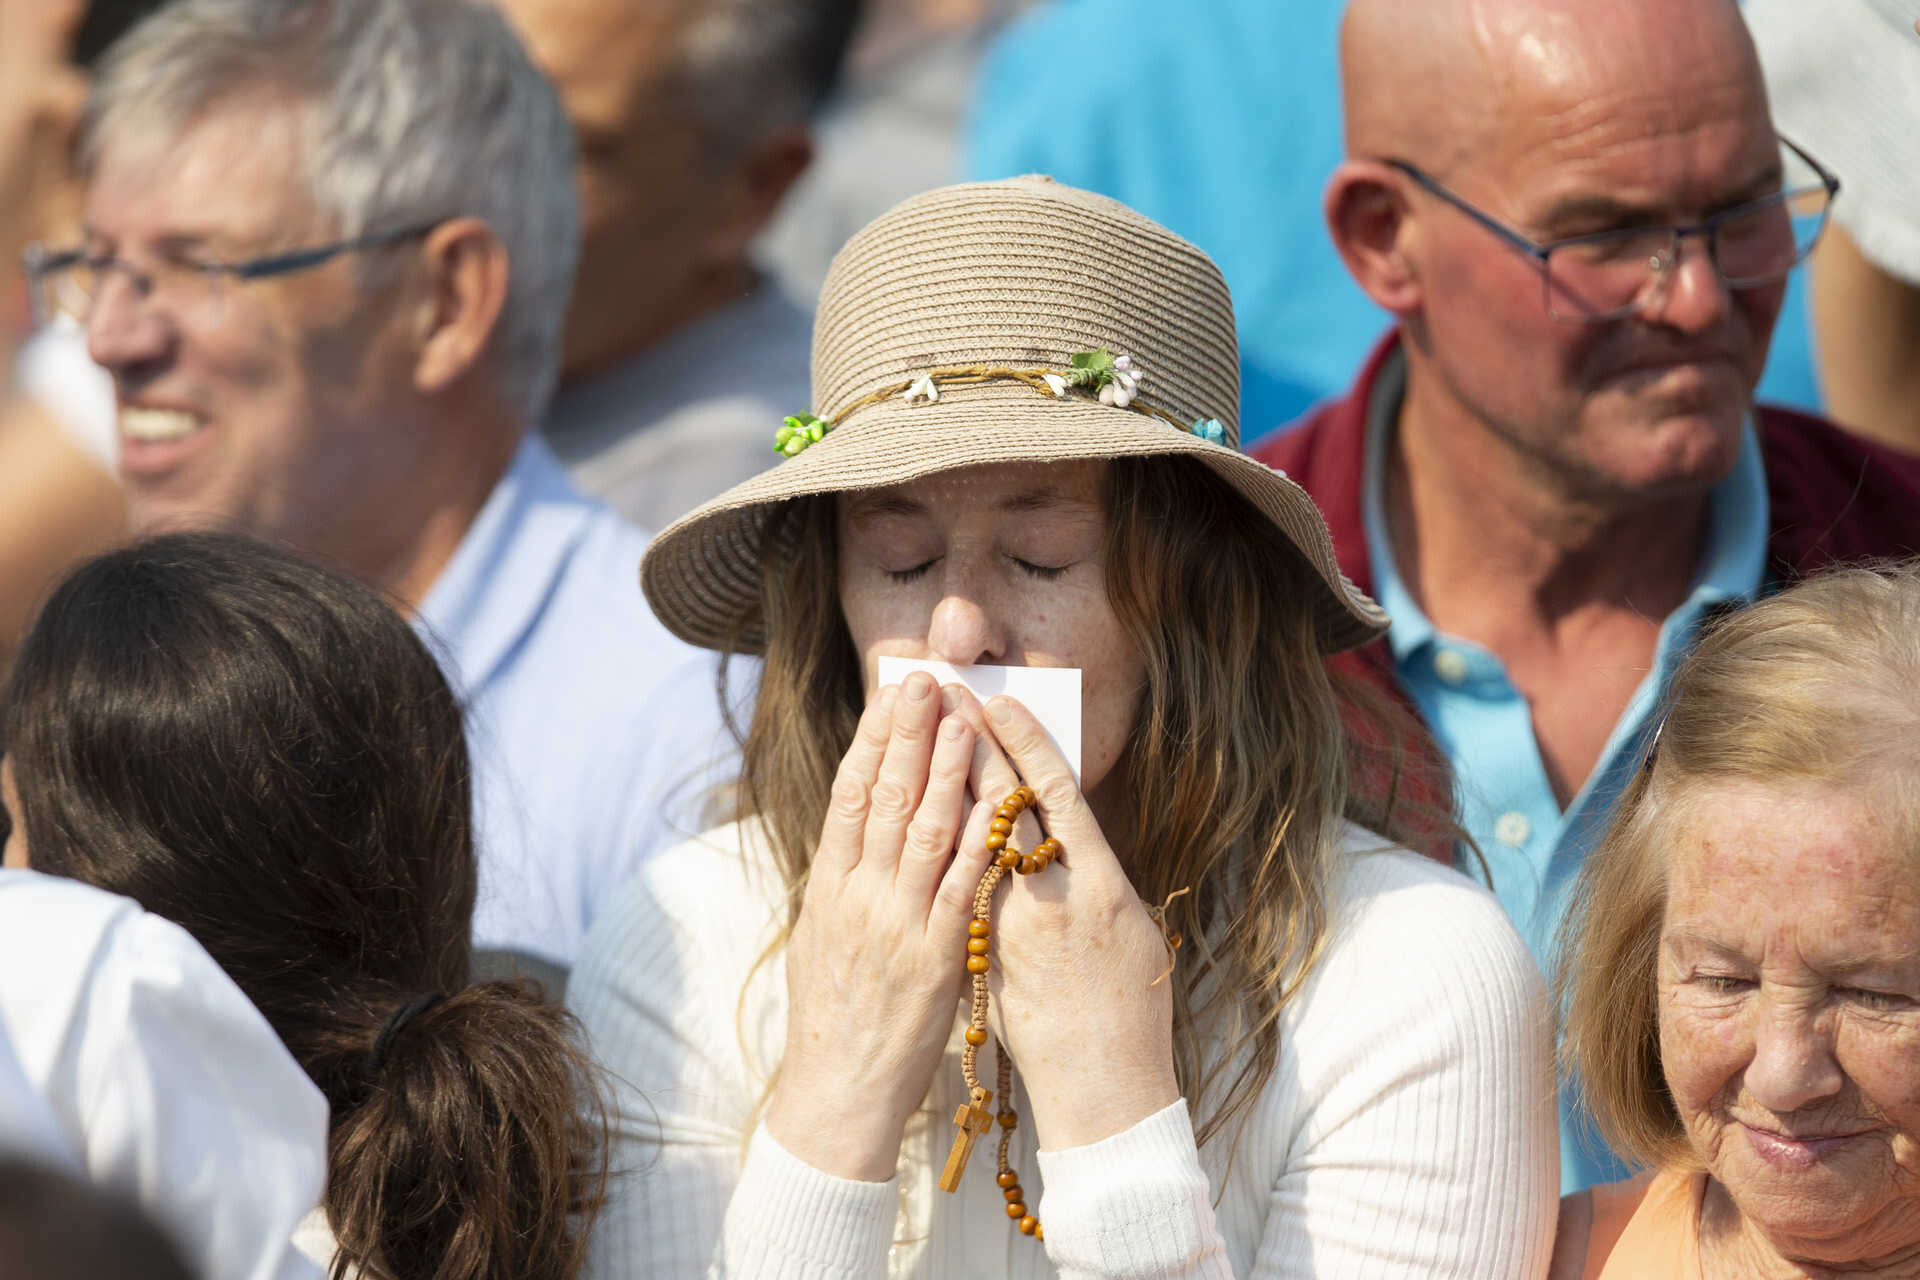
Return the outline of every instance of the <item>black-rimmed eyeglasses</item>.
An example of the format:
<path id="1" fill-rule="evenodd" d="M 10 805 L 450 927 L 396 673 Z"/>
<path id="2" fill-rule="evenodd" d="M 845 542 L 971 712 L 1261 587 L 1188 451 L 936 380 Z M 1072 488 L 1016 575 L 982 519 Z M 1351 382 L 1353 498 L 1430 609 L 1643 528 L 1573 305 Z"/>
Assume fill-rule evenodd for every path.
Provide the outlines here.
<path id="1" fill-rule="evenodd" d="M 249 282 L 283 276 L 315 268 L 342 254 L 380 248 L 424 236 L 440 224 L 435 220 L 234 262 L 201 257 L 158 260 L 150 266 L 139 266 L 124 258 L 79 248 L 49 252 L 36 244 L 25 252 L 25 269 L 32 286 L 37 320 L 42 323 L 61 315 L 85 325 L 95 303 L 115 273 L 124 275 L 142 301 L 161 297 L 177 314 L 207 317 L 218 313 L 227 281 Z"/>
<path id="2" fill-rule="evenodd" d="M 1605 321 L 1631 314 L 1656 297 L 1680 259 L 1683 239 L 1702 236 L 1710 259 L 1730 291 L 1778 283 L 1811 252 L 1823 232 L 1840 180 L 1789 139 L 1778 139 L 1817 179 L 1721 211 L 1696 224 L 1617 228 L 1541 244 L 1472 204 L 1409 162 L 1388 157 L 1384 162 L 1541 265 L 1547 313 L 1557 320 L 1578 323 Z"/>

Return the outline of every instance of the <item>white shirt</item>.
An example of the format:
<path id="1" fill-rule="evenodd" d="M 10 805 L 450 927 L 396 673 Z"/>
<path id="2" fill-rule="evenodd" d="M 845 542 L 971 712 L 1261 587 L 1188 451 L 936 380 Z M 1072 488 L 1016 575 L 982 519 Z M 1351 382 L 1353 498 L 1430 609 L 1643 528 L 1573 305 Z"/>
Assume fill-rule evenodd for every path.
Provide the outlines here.
<path id="1" fill-rule="evenodd" d="M 1218 1141 L 1198 1152 L 1184 1101 L 1092 1147 L 1036 1154 L 1029 1126 L 1016 1130 L 1011 1157 L 1047 1231 L 1044 1246 L 1012 1231 L 990 1163 L 978 1155 L 955 1196 L 935 1189 L 962 1094 L 957 1033 L 926 1104 L 909 1124 L 896 1179 L 876 1184 L 833 1178 L 799 1162 L 756 1126 L 759 1105 L 785 1039 L 784 957 L 753 970 L 779 919 L 780 877 L 763 851 L 742 856 L 742 828 L 732 825 L 656 858 L 605 912 L 589 938 L 567 994 L 616 1083 L 615 1184 L 592 1243 L 590 1277 L 693 1276 L 892 1277 L 1452 1277 L 1485 1280 L 1545 1274 L 1558 1198 L 1550 1020 L 1539 971 L 1495 899 L 1457 873 L 1351 828 L 1326 951 L 1302 992 L 1283 1010 L 1278 1064 L 1248 1115 L 1237 1153 Z"/>
<path id="2" fill-rule="evenodd" d="M 25 871 L 0 870 L 0 1077 L 15 1075 L 15 1088 L 0 1080 L 0 1144 L 52 1162 L 136 1201 L 177 1241 L 195 1272 L 209 1280 L 310 1280 L 320 1273 L 291 1246 L 294 1227 L 319 1200 L 327 1175 L 328 1105 L 259 1012 L 187 932 L 124 899 L 73 881 Z"/>

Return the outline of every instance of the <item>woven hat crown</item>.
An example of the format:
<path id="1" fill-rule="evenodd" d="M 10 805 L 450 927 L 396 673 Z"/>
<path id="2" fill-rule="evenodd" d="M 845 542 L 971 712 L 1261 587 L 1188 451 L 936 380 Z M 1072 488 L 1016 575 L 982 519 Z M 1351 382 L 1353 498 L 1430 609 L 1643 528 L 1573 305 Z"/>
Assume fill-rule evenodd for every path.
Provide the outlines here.
<path id="1" fill-rule="evenodd" d="M 813 410 L 831 417 L 875 391 L 930 369 L 981 366 L 1067 370 L 1074 353 L 1105 348 L 1150 370 L 1148 398 L 1181 424 L 1211 417 L 1221 423 L 1232 446 L 1239 440 L 1239 367 L 1231 298 L 1221 272 L 1201 250 L 1117 201 L 1039 176 L 939 188 L 898 205 L 855 235 L 835 258 L 818 305 L 812 353 Z"/>

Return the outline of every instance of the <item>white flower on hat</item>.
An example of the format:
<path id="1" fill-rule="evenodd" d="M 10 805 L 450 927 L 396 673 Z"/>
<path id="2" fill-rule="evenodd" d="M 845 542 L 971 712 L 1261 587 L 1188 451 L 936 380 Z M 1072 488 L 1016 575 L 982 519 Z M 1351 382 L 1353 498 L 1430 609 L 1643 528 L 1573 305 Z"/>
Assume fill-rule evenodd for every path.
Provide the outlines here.
<path id="1" fill-rule="evenodd" d="M 1043 373 L 1042 378 L 1055 397 L 1065 397 L 1069 384 L 1066 378 L 1054 373 Z"/>
<path id="2" fill-rule="evenodd" d="M 903 395 L 907 403 L 916 403 L 923 400 L 929 403 L 938 403 L 939 393 L 931 373 L 926 373 L 911 385 Z"/>

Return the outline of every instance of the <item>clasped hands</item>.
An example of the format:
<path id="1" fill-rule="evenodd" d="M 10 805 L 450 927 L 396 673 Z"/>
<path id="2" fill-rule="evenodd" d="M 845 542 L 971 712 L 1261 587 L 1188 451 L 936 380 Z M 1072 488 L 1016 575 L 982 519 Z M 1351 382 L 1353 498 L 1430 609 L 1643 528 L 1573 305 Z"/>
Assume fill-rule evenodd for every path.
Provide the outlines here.
<path id="1" fill-rule="evenodd" d="M 940 688 L 923 672 L 871 698 L 838 771 L 799 915 L 787 948 L 788 1026 L 784 1059 L 765 1115 L 769 1131 L 788 1151 L 825 1173 L 879 1182 L 893 1176 L 906 1123 L 926 1097 L 953 1033 L 965 987 L 966 929 L 976 888 L 992 858 L 984 843 L 995 806 L 1024 779 L 1038 800 L 1016 829 L 1014 844 L 1028 850 L 1040 840 L 1034 818 L 1064 846 L 1058 861 L 1038 876 L 1008 878 L 996 892 L 990 993 L 997 1032 L 1024 1080 L 1039 1141 L 1048 1150 L 1083 1145 L 1120 1132 L 1178 1098 L 1171 1046 L 1171 984 L 1154 982 L 1165 971 L 1167 950 L 1161 930 L 1140 902 L 1067 766 L 1034 716 L 1010 698 L 994 698 L 984 709 L 963 686 Z"/>

